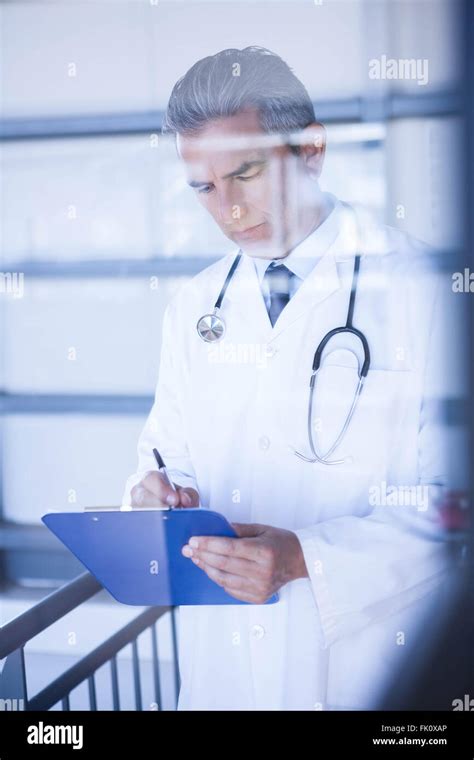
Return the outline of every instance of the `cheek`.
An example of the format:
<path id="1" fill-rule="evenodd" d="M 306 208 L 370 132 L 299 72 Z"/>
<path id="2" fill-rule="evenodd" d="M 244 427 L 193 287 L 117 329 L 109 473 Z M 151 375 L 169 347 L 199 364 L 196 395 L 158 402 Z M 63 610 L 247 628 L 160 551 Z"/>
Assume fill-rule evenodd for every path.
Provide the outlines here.
<path id="1" fill-rule="evenodd" d="M 271 217 L 275 212 L 275 201 L 273 197 L 272 185 L 268 177 L 258 179 L 251 183 L 246 187 L 244 192 L 245 202 L 248 207 L 257 209 L 265 215 L 265 217 Z"/>
<path id="2" fill-rule="evenodd" d="M 213 194 L 201 194 L 197 193 L 197 199 L 200 204 L 213 218 L 217 220 L 216 204 L 213 201 Z"/>

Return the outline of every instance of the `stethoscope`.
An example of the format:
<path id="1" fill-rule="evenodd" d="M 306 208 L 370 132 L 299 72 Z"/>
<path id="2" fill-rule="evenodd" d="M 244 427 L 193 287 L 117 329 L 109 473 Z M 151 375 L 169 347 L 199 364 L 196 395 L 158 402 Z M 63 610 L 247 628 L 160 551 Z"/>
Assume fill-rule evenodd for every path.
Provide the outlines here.
<path id="1" fill-rule="evenodd" d="M 353 317 L 361 257 L 359 253 L 355 257 L 353 275 L 346 322 L 344 326 L 334 328 L 325 335 L 319 344 L 314 355 L 311 375 L 309 385 L 309 396 L 307 421 L 308 439 L 312 457 L 308 457 L 293 448 L 293 453 L 298 457 L 306 462 L 330 465 L 343 464 L 347 462 L 347 458 L 330 460 L 330 456 L 343 440 L 352 419 L 370 367 L 370 352 L 367 340 L 364 334 L 353 326 Z M 358 355 L 351 349 L 346 349 L 356 357 L 358 368 L 358 383 L 345 421 L 336 439 L 330 448 L 323 454 L 317 453 L 313 435 L 312 417 L 314 392 L 318 373 L 321 367 L 322 355 L 329 342 L 336 336 L 344 333 L 348 333 L 356 337 L 361 343 L 364 354 L 364 360 L 362 364 Z M 223 299 L 227 288 L 233 276 L 241 258 L 241 251 L 234 260 L 216 301 L 212 313 L 204 314 L 198 321 L 196 327 L 198 334 L 202 340 L 208 343 L 213 343 L 221 340 L 226 331 L 225 321 L 220 314 Z"/>

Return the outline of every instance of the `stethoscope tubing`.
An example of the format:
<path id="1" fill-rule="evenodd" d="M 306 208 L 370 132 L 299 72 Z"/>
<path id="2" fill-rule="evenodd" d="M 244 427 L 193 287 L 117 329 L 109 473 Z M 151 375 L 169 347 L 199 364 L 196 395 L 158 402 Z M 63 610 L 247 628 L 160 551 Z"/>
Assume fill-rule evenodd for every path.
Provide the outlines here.
<path id="1" fill-rule="evenodd" d="M 316 462 L 327 465 L 344 464 L 348 459 L 328 460 L 339 445 L 346 433 L 353 416 L 370 367 L 370 351 L 367 339 L 363 332 L 353 326 L 353 319 L 360 266 L 361 254 L 356 254 L 354 262 L 354 268 L 346 322 L 344 326 L 337 327 L 329 331 L 321 340 L 314 354 L 309 387 L 308 415 L 307 419 L 308 437 L 312 457 L 308 457 L 292 448 L 294 454 L 299 458 L 307 462 Z M 364 360 L 361 367 L 357 355 L 359 381 L 346 419 L 335 441 L 324 455 L 318 454 L 315 447 L 312 426 L 313 398 L 317 376 L 320 369 L 324 350 L 332 338 L 343 333 L 349 333 L 355 336 L 360 342 L 363 348 Z M 196 324 L 197 331 L 202 340 L 209 343 L 216 342 L 222 338 L 226 329 L 225 321 L 219 313 L 228 286 L 241 259 L 242 254 L 240 250 L 230 268 L 213 308 L 213 312 L 203 315 Z"/>

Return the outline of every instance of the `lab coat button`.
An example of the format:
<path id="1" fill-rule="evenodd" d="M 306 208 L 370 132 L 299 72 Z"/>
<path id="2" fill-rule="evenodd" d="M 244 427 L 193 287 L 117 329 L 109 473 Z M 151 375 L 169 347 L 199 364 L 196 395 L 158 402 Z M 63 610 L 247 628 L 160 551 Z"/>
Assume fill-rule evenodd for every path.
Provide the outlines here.
<path id="1" fill-rule="evenodd" d="M 266 348 L 265 353 L 266 357 L 270 358 L 274 356 L 277 351 L 277 349 L 275 346 L 271 345 L 267 345 Z"/>
<path id="2" fill-rule="evenodd" d="M 266 436 L 261 436 L 258 441 L 260 449 L 262 450 L 266 450 L 269 448 L 270 444 L 270 439 Z"/>
<path id="3" fill-rule="evenodd" d="M 260 625 L 254 625 L 251 630 L 251 634 L 253 638 L 258 639 L 262 639 L 265 634 L 265 629 Z"/>

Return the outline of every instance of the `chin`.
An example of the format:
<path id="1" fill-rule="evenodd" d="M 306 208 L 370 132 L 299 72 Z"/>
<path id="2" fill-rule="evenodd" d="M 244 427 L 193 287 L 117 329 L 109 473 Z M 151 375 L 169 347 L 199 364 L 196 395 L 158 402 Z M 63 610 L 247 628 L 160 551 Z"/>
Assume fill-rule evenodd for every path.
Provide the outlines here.
<path id="1" fill-rule="evenodd" d="M 248 256 L 256 258 L 263 258 L 274 259 L 283 257 L 285 254 L 284 249 L 279 246 L 270 240 L 263 240 L 249 243 L 248 241 L 238 243 L 241 250 Z"/>

